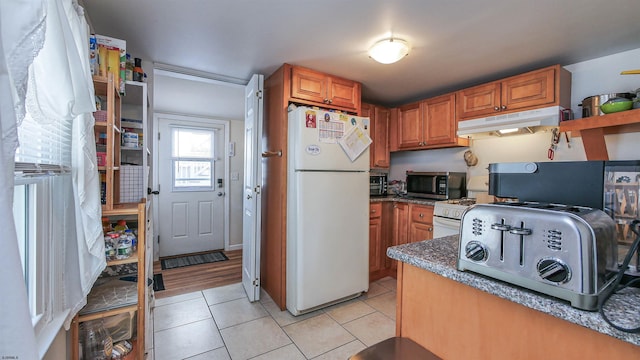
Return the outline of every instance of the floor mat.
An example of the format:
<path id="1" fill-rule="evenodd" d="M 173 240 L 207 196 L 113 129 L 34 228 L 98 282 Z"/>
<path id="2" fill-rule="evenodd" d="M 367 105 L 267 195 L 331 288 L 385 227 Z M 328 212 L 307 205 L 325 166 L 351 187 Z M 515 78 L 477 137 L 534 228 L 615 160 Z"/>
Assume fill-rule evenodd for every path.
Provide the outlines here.
<path id="1" fill-rule="evenodd" d="M 163 275 L 161 274 L 154 274 L 153 277 L 153 289 L 154 291 L 158 291 L 165 290 L 163 279 Z"/>
<path id="2" fill-rule="evenodd" d="M 225 254 L 220 251 L 211 252 L 202 254 L 188 255 L 185 256 L 161 259 L 161 266 L 162 270 L 170 269 L 194 265 L 228 260 L 228 258 Z"/>

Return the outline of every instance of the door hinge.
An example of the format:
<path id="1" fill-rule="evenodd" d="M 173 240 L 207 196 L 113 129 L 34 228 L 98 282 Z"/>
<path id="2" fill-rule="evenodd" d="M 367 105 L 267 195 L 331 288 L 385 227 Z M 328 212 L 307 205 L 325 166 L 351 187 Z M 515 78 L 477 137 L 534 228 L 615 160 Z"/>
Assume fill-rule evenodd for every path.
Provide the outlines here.
<path id="1" fill-rule="evenodd" d="M 257 287 L 260 284 L 259 279 L 255 278 L 257 279 L 255 279 L 252 281 L 252 285 Z"/>
<path id="2" fill-rule="evenodd" d="M 254 189 L 254 191 L 256 194 L 260 194 L 261 189 L 260 185 L 257 185 Z"/>
<path id="3" fill-rule="evenodd" d="M 157 135 L 157 139 L 159 142 L 160 138 L 160 134 L 161 135 L 159 131 Z"/>
<path id="4" fill-rule="evenodd" d="M 256 96 L 258 99 L 262 99 L 263 95 L 263 91 L 261 90 L 260 90 L 256 92 Z"/>
<path id="5" fill-rule="evenodd" d="M 160 237 L 158 234 L 157 239 L 157 243 L 160 244 Z"/>

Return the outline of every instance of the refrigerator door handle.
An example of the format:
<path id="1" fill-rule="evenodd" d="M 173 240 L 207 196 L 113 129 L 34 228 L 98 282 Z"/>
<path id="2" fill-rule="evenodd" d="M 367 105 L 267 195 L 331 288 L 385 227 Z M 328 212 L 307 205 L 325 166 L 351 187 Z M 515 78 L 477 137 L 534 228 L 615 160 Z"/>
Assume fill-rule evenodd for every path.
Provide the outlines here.
<path id="1" fill-rule="evenodd" d="M 276 151 L 266 151 L 261 154 L 263 158 L 274 157 L 282 157 L 282 151 L 280 150 Z"/>

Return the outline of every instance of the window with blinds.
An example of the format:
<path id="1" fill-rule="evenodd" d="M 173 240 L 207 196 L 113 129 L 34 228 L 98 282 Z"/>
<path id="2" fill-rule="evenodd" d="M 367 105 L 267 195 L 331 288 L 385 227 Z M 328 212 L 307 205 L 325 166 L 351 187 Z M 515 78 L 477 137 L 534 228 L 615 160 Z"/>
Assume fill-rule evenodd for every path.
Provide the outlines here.
<path id="1" fill-rule="evenodd" d="M 71 166 L 72 124 L 72 120 L 56 120 L 46 124 L 37 123 L 28 113 L 18 129 L 19 147 L 16 152 L 15 159 L 15 170 L 14 175 L 17 177 L 34 177 L 56 175 L 70 172 Z"/>

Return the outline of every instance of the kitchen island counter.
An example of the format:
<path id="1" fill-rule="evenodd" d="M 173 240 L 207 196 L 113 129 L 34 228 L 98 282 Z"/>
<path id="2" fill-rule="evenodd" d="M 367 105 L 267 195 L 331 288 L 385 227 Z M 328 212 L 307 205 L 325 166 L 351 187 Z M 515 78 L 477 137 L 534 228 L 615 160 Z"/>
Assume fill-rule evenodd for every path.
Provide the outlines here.
<path id="1" fill-rule="evenodd" d="M 391 258 L 400 261 L 402 265 L 398 269 L 398 314 L 397 335 L 409 337 L 420 343 L 419 337 L 427 337 L 431 330 L 438 326 L 437 319 L 447 313 L 458 319 L 465 328 L 454 330 L 462 342 L 465 332 L 468 337 L 482 339 L 487 333 L 492 334 L 497 322 L 505 330 L 520 323 L 520 327 L 513 329 L 543 340 L 536 346 L 551 346 L 540 354 L 551 355 L 552 344 L 547 341 L 546 336 L 576 336 L 575 341 L 609 346 L 622 347 L 620 354 L 640 355 L 640 335 L 619 331 L 607 324 L 598 312 L 583 311 L 572 307 L 564 301 L 474 273 L 458 271 L 456 265 L 458 250 L 458 235 L 407 244 L 388 248 L 387 255 Z M 619 325 L 626 327 L 640 327 L 640 289 L 633 288 L 623 297 L 615 297 L 606 305 L 607 313 Z M 474 354 L 458 349 L 448 353 L 456 339 L 433 334 L 430 340 L 423 341 L 422 345 L 443 358 L 455 358 Z M 532 354 L 524 349 L 528 344 L 520 344 L 505 338 L 499 341 L 513 359 L 523 354 Z M 485 338 L 481 342 L 479 350 L 491 358 L 500 358 L 502 353 L 487 349 L 494 340 Z M 462 308 L 446 310 L 428 308 L 440 301 L 444 304 L 458 304 Z M 456 319 L 446 319 L 452 321 L 441 326 L 456 326 Z M 435 351 L 443 344 L 449 345 L 441 351 Z M 564 339 L 558 343 L 570 344 L 571 340 Z M 535 346 L 537 339 L 532 338 L 530 342 Z M 584 338 L 585 334 L 598 340 Z M 420 289 L 420 285 L 434 288 Z M 455 295 L 455 298 L 445 299 L 449 295 Z M 507 317 L 504 319 L 494 319 L 494 317 Z M 416 319 L 424 316 L 431 319 Z M 531 323 L 531 329 L 524 329 Z M 495 302 L 498 308 L 492 309 Z M 422 322 L 432 323 L 423 326 Z M 419 299 L 415 296 L 429 297 Z M 503 336 L 509 336 L 508 330 Z M 582 345 L 584 351 L 588 346 Z"/>

